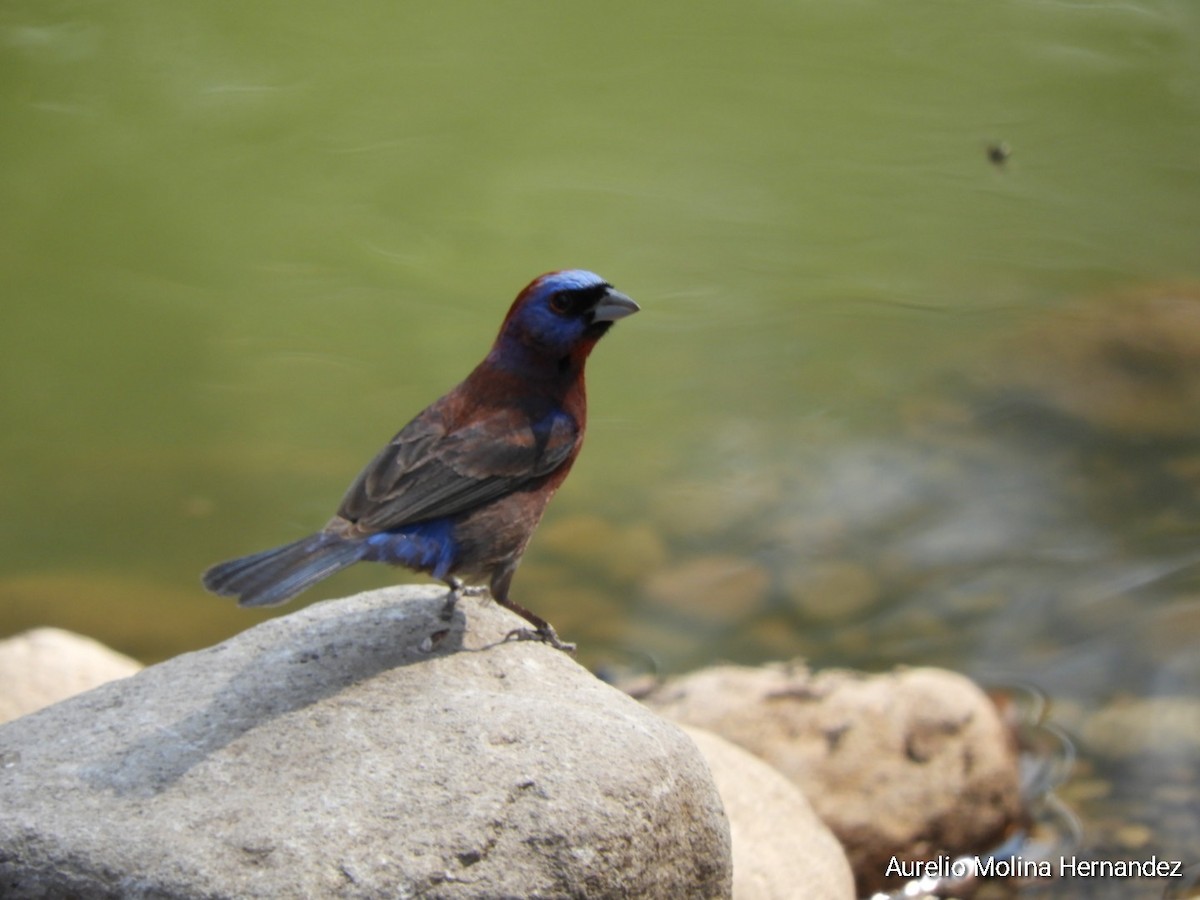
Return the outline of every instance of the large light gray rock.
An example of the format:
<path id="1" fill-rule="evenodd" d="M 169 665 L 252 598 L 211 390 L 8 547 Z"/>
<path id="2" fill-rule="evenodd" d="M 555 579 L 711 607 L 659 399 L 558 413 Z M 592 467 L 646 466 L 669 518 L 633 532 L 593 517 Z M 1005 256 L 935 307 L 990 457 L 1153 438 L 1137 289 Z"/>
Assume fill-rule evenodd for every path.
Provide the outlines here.
<path id="1" fill-rule="evenodd" d="M 703 758 L 683 732 L 590 675 L 565 654 L 536 643 L 502 641 L 521 621 L 494 605 L 465 598 L 448 624 L 439 619 L 444 590 L 392 588 L 317 605 L 258 626 L 218 646 L 182 656 L 0 727 L 0 895 L 9 898 L 80 896 L 91 898 L 415 897 L 727 897 L 732 887 L 728 825 Z"/>

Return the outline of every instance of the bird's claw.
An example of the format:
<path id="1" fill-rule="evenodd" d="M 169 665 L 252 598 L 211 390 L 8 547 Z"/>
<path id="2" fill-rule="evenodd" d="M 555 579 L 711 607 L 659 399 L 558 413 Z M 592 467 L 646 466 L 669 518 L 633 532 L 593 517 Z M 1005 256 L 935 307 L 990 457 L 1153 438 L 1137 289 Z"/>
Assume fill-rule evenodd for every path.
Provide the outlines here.
<path id="1" fill-rule="evenodd" d="M 569 654 L 574 653 L 576 649 L 576 644 L 562 641 L 552 627 L 548 626 L 544 628 L 535 629 L 521 628 L 512 630 L 505 637 L 505 641 L 538 641 Z"/>

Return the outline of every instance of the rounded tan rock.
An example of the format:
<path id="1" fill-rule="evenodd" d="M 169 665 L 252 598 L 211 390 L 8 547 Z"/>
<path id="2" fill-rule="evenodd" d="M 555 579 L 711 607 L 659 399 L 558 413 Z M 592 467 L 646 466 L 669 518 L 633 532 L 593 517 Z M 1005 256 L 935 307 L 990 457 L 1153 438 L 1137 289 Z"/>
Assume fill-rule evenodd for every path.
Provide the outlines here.
<path id="1" fill-rule="evenodd" d="M 842 843 L 854 869 L 860 895 L 886 886 L 885 871 L 890 858 L 923 859 L 989 849 L 1021 815 L 1017 753 L 1011 734 L 986 694 L 967 678 L 952 672 L 926 668 L 902 669 L 879 676 L 832 670 L 815 675 L 799 664 L 757 668 L 718 666 L 669 681 L 642 699 L 655 710 L 682 723 L 709 729 L 760 757 L 794 782 Z"/>
<path id="2" fill-rule="evenodd" d="M 132 675 L 142 668 L 140 663 L 92 639 L 60 629 L 47 627 L 30 630 L 0 641 L 0 703 L 0 722 L 9 721 L 111 681 Z"/>

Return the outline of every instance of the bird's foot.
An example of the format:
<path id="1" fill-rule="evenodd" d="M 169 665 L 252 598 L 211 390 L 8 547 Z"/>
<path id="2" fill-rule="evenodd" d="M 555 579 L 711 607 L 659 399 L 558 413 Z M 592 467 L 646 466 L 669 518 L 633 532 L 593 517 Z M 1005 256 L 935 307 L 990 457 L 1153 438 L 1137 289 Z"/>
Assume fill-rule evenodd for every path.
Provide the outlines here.
<path id="1" fill-rule="evenodd" d="M 569 654 L 574 653 L 577 644 L 562 641 L 552 627 L 548 625 L 535 629 L 521 628 L 510 631 L 506 636 L 505 641 L 538 641 Z"/>
<path id="2" fill-rule="evenodd" d="M 464 596 L 481 596 L 487 593 L 487 587 L 478 585 L 467 586 L 456 577 L 446 582 L 450 588 L 439 617 L 445 621 L 451 621 L 455 607 L 459 599 Z"/>

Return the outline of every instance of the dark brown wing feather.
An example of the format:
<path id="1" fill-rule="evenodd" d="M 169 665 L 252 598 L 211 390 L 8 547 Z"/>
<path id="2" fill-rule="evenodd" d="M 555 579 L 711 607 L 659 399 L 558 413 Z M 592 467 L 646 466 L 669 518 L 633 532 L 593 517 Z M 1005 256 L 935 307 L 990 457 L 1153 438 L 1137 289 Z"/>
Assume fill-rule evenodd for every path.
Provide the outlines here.
<path id="1" fill-rule="evenodd" d="M 556 470 L 573 456 L 579 440 L 579 428 L 572 418 L 559 410 L 536 421 L 519 409 L 505 408 L 448 433 L 435 405 L 404 428 L 360 474 L 345 495 L 338 512 L 341 517 L 356 523 L 360 531 L 382 531 L 418 521 L 458 514 L 490 502 Z"/>

